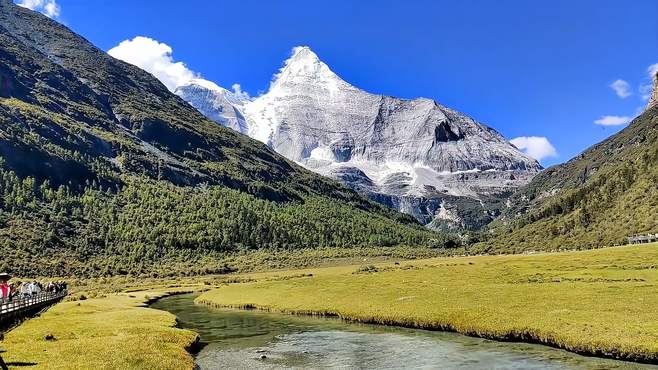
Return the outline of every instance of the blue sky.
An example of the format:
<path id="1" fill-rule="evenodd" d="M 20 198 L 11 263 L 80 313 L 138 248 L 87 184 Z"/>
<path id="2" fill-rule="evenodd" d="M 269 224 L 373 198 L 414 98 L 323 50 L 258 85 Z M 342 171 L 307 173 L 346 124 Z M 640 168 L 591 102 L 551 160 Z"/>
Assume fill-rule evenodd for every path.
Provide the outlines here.
<path id="1" fill-rule="evenodd" d="M 510 139 L 522 136 L 546 137 L 558 151 L 556 156 L 541 159 L 544 166 L 566 161 L 591 145 L 620 130 L 624 125 L 604 126 L 593 123 L 605 116 L 623 117 L 605 121 L 611 123 L 635 116 L 646 103 L 639 89 L 650 82 L 647 69 L 658 62 L 658 0 L 568 0 L 534 1 L 524 0 L 378 1 L 264 1 L 244 0 L 238 1 L 18 0 L 42 10 L 49 4 L 50 14 L 104 50 L 109 50 L 123 41 L 144 36 L 170 46 L 173 60 L 183 62 L 188 69 L 227 88 L 236 83 L 253 96 L 266 90 L 272 77 L 295 45 L 308 45 L 339 75 L 352 84 L 368 91 L 407 98 L 430 97 L 491 126 Z"/>

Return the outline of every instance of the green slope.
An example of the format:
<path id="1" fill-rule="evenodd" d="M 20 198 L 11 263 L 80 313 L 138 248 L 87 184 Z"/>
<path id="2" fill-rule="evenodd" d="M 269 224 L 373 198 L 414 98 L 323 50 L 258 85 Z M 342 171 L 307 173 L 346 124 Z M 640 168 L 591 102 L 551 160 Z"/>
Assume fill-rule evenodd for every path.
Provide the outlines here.
<path id="1" fill-rule="evenodd" d="M 567 248 L 588 248 L 626 243 L 626 237 L 636 233 L 658 232 L 658 106 L 652 106 L 638 117 L 625 129 L 587 150 L 567 163 L 549 168 L 537 176 L 530 184 L 523 188 L 510 199 L 511 206 L 504 216 L 492 225 L 493 238 L 477 247 L 487 250 L 510 251 L 541 250 Z"/>
<path id="2" fill-rule="evenodd" d="M 57 22 L 5 0 L 0 0 L 0 176 L 0 252 L 7 256 L 5 267 L 22 274 L 81 274 L 146 273 L 161 266 L 163 261 L 192 261 L 245 249 L 413 245 L 426 245 L 439 236 L 422 228 L 413 219 L 367 200 L 334 182 L 312 173 L 278 155 L 264 145 L 206 119 L 147 72 L 113 58 Z M 208 262 L 211 270 L 223 269 Z"/>

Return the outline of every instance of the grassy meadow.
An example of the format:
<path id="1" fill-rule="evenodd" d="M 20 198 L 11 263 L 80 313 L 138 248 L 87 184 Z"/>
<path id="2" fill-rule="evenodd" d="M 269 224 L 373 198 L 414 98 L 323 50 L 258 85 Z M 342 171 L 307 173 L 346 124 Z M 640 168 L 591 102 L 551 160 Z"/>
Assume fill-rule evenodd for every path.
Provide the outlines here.
<path id="1" fill-rule="evenodd" d="M 179 277 L 174 281 L 170 279 L 139 277 L 121 277 L 86 279 L 69 279 L 69 294 L 64 301 L 50 308 L 40 316 L 26 321 L 4 335 L 0 344 L 0 353 L 10 369 L 27 367 L 36 369 L 194 369 L 194 363 L 190 351 L 197 342 L 197 333 L 177 328 L 175 315 L 146 307 L 149 302 L 168 295 L 187 292 L 202 291 L 221 285 L 258 281 L 275 281 L 309 276 L 314 269 L 255 272 L 247 274 L 215 275 L 188 277 Z M 336 262 L 349 263 L 357 258 L 350 253 L 332 254 L 327 263 Z M 374 257 L 360 257 L 375 261 L 388 260 L 391 256 L 374 253 Z M 273 255 L 269 260 L 276 265 L 281 258 Z M 312 260 L 314 265 L 321 262 L 316 258 Z M 392 255 L 407 255 L 399 251 Z M 332 271 L 336 270 L 323 268 L 319 271 Z M 263 255 L 263 264 L 268 259 Z"/>
<path id="2" fill-rule="evenodd" d="M 182 291 L 195 291 L 198 287 L 193 287 L 114 294 L 96 298 L 65 302 L 55 305 L 39 317 L 27 321 L 5 335 L 0 347 L 4 350 L 2 356 L 9 368 L 56 369 L 193 369 L 193 359 L 188 350 L 197 343 L 198 337 L 194 332 L 175 328 L 176 317 L 169 313 L 144 307 L 147 302 L 158 297 Z"/>
<path id="3" fill-rule="evenodd" d="M 298 314 L 333 315 L 355 321 L 454 331 L 469 335 L 502 340 L 515 340 L 542 343 L 581 353 L 645 362 L 658 362 L 658 244 L 572 252 L 526 255 L 482 256 L 447 258 L 310 269 L 286 279 L 273 279 L 229 285 L 203 293 L 196 302 L 222 307 L 251 308 Z"/>
<path id="4" fill-rule="evenodd" d="M 73 280 L 69 299 L 6 334 L 1 344 L 3 358 L 11 368 L 29 367 L 36 369 L 192 369 L 194 365 L 189 350 L 197 342 L 197 334 L 177 328 L 173 314 L 145 307 L 148 302 L 165 295 L 191 291 L 205 291 L 196 301 L 201 304 L 240 308 L 254 308 L 296 314 L 332 315 L 355 321 L 454 331 L 470 335 L 502 340 L 516 340 L 542 343 L 582 353 L 646 362 L 658 362 L 658 244 L 548 254 L 437 258 L 408 261 L 393 259 L 404 255 L 343 256 L 333 261 L 342 265 L 319 267 L 317 261 L 303 269 L 255 272 L 251 273 L 165 279 L 123 277 Z"/>

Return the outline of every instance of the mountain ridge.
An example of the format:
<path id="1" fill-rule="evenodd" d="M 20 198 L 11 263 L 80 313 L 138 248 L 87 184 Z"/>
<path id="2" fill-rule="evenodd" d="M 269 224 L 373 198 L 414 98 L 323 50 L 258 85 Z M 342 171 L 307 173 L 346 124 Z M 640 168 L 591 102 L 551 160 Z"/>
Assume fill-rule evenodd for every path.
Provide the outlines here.
<path id="1" fill-rule="evenodd" d="M 254 250 L 299 249 L 306 248 L 416 246 L 439 245 L 444 238 L 421 227 L 415 220 L 366 199 L 334 181 L 318 175 L 281 156 L 263 144 L 209 120 L 147 72 L 112 57 L 56 21 L 5 0 L 0 3 L 0 179 L 0 251 L 5 257 L 1 265 L 22 276 L 91 276 L 159 274 L 220 273 L 232 270 L 219 261 Z"/>
<path id="2" fill-rule="evenodd" d="M 491 238 L 476 247 L 482 250 L 504 250 L 510 252 L 519 252 L 531 250 L 578 249 L 627 244 L 626 237 L 638 233 L 658 232 L 658 138 L 658 105 L 653 102 L 623 130 L 594 145 L 567 162 L 544 170 L 527 185 L 518 190 L 508 201 L 508 206 L 501 217 L 491 225 Z M 653 97 L 658 91 L 658 85 L 654 84 Z"/>
<path id="3" fill-rule="evenodd" d="M 238 108 L 247 121 L 247 134 L 267 144 L 277 152 L 311 170 L 334 179 L 386 205 L 413 215 L 421 222 L 441 228 L 445 225 L 477 229 L 492 219 L 501 207 L 500 201 L 513 190 L 529 181 L 542 167 L 511 144 L 493 129 L 428 98 L 404 99 L 369 93 L 344 81 L 336 74 L 308 47 L 296 47 L 272 81 L 269 91 Z M 219 111 L 210 109 L 197 98 L 186 96 L 188 101 L 208 117 L 222 115 Z M 446 204 L 456 214 L 443 219 Z M 484 217 L 472 217 L 477 212 L 488 214 Z M 222 119 L 213 119 L 221 125 Z"/>

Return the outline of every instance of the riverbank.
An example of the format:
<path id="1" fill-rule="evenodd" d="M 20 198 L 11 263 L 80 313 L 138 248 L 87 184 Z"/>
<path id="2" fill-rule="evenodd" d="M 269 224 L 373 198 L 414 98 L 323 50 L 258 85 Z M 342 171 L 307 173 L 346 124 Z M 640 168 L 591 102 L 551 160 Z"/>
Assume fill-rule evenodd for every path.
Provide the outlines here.
<path id="1" fill-rule="evenodd" d="M 281 269 L 240 274 L 213 275 L 172 278 L 117 277 L 86 279 L 67 279 L 70 289 L 65 301 L 51 307 L 41 315 L 26 321 L 6 334 L 0 342 L 0 353 L 11 369 L 28 366 L 35 369 L 193 369 L 194 363 L 190 351 L 197 343 L 198 335 L 191 331 L 176 328 L 176 318 L 173 314 L 146 307 L 152 302 L 166 296 L 190 292 L 201 292 L 220 285 L 252 281 L 274 281 L 309 276 L 316 269 L 294 270 Z M 394 257 L 406 256 L 403 249 L 387 253 L 375 253 L 371 256 L 360 256 L 360 260 L 366 259 L 374 261 L 389 260 Z M 346 264 L 354 261 L 356 257 L 350 254 L 335 253 L 325 262 Z M 320 259 L 314 258 L 301 265 L 323 263 Z M 319 251 L 316 257 L 325 252 Z"/>
<path id="2" fill-rule="evenodd" d="M 168 295 L 202 290 L 205 286 L 184 287 L 114 294 L 96 298 L 65 302 L 55 305 L 39 317 L 28 320 L 5 335 L 0 345 L 5 352 L 1 354 L 10 368 L 28 366 L 33 369 L 193 369 L 194 363 L 190 351 L 198 341 L 198 335 L 192 331 L 176 328 L 176 317 L 169 313 L 145 307 L 149 302 Z"/>
<path id="3" fill-rule="evenodd" d="M 251 281 L 274 281 L 309 276 L 313 270 L 278 270 L 238 274 L 197 276 L 178 278 L 174 281 L 168 278 L 119 277 L 88 279 L 69 279 L 70 293 L 63 302 L 56 304 L 39 316 L 28 320 L 4 335 L 0 343 L 0 354 L 11 369 L 28 366 L 35 369 L 194 369 L 194 361 L 191 353 L 198 342 L 198 333 L 177 328 L 177 318 L 170 313 L 149 308 L 149 304 L 163 297 L 192 292 L 201 292 L 223 284 L 230 284 Z M 380 261 L 390 257 L 377 255 L 373 257 L 361 257 Z"/>
<path id="4" fill-rule="evenodd" d="M 453 331 L 468 335 L 500 340 L 512 340 L 546 344 L 578 353 L 642 362 L 658 363 L 658 355 L 658 287 L 658 244 L 584 251 L 533 255 L 487 256 L 448 258 L 321 269 L 295 278 L 229 285 L 203 294 L 197 299 L 197 303 L 221 307 L 252 308 L 285 313 L 336 316 L 353 321 L 429 329 Z"/>
<path id="5" fill-rule="evenodd" d="M 418 369 L 436 368 L 438 363 L 442 369 L 462 370 L 487 369 L 526 370 L 598 370 L 602 369 L 655 370 L 657 366 L 635 364 L 574 354 L 569 352 L 540 345 L 491 341 L 442 331 L 432 331 L 357 323 L 331 318 L 279 314 L 254 310 L 219 309 L 193 303 L 198 294 L 169 296 L 157 301 L 151 307 L 171 312 L 179 318 L 182 327 L 200 333 L 203 347 L 195 356 L 195 364 L 200 370 L 211 369 Z"/>

